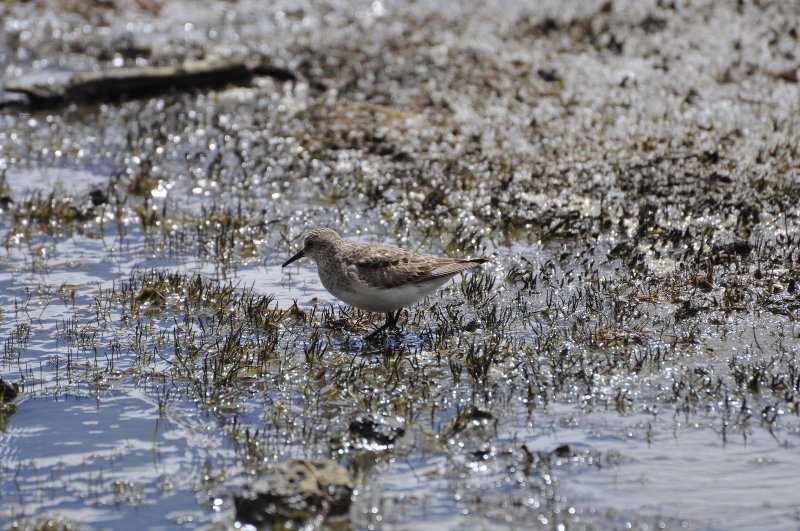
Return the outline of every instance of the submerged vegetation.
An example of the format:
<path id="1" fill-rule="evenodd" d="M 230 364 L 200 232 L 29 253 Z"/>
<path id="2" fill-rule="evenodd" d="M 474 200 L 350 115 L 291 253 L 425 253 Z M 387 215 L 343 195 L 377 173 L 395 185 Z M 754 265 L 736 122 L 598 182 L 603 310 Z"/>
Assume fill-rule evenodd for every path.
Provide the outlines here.
<path id="1" fill-rule="evenodd" d="M 47 3 L 0 4 L 9 31 L 0 44 L 0 61 L 8 77 L 34 68 L 163 64 L 209 55 L 263 55 L 295 76 L 293 82 L 257 77 L 251 85 L 0 116 L 0 229 L 3 244 L 0 321 L 4 342 L 0 371 L 0 522 L 14 528 L 156 526 L 229 527 L 235 522 L 361 528 L 417 526 L 585 528 L 724 527 L 740 521 L 735 509 L 684 496 L 709 478 L 726 498 L 725 485 L 746 479 L 770 487 L 771 497 L 741 499 L 756 521 L 784 528 L 796 522 L 791 473 L 758 475 L 769 464 L 797 465 L 800 406 L 800 167 L 796 28 L 785 22 L 800 16 L 793 3 L 726 3 L 621 2 L 462 5 L 439 2 L 410 9 L 378 2 L 291 8 L 257 2 L 203 4 L 208 11 L 231 10 L 223 28 L 170 2 L 64 3 L 58 15 Z M 309 227 L 332 226 L 350 238 L 395 244 L 432 253 L 492 255 L 492 262 L 403 313 L 401 331 L 375 344 L 361 341 L 381 317 L 340 305 L 321 289 L 312 268 L 279 268 Z M 729 42 L 707 32 L 709 21 L 738 28 Z"/>

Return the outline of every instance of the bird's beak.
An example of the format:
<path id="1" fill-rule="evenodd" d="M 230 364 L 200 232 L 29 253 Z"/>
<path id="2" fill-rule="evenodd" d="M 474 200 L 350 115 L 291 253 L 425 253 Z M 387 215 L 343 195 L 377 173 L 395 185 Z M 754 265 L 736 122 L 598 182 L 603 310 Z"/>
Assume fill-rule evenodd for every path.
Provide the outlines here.
<path id="1" fill-rule="evenodd" d="M 304 257 L 304 252 L 305 251 L 301 250 L 285 262 L 282 264 L 282 268 L 303 257 Z"/>

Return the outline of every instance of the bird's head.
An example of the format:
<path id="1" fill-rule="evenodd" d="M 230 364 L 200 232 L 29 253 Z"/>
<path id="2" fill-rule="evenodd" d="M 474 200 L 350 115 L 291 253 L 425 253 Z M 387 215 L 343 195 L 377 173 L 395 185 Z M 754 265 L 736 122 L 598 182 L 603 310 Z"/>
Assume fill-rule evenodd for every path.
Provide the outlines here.
<path id="1" fill-rule="evenodd" d="M 320 256 L 330 253 L 337 243 L 342 241 L 341 236 L 331 229 L 325 228 L 318 228 L 309 232 L 304 239 L 304 248 L 282 264 L 282 268 L 303 257 L 308 257 L 316 262 Z"/>

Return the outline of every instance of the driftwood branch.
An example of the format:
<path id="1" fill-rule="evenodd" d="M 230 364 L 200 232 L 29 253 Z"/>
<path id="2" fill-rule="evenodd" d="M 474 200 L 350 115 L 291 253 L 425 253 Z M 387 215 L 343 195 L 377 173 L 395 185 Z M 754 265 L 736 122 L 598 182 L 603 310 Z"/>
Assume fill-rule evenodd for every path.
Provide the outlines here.
<path id="1" fill-rule="evenodd" d="M 228 85 L 248 85 L 254 77 L 265 76 L 284 81 L 294 81 L 298 77 L 290 70 L 266 64 L 227 59 L 187 61 L 179 65 L 130 67 L 52 77 L 43 80 L 41 76 L 22 77 L 4 86 L 7 97 L 0 98 L 0 107 L 11 106 L 34 108 L 52 108 L 66 105 L 73 102 L 89 102 L 118 101 L 149 96 L 172 90 L 193 90 Z"/>

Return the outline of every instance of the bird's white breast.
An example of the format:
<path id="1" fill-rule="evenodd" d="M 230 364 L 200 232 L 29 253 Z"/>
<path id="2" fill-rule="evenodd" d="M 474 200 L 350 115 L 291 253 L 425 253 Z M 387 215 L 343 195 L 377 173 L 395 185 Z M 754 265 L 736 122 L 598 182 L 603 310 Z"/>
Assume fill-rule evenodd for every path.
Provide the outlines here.
<path id="1" fill-rule="evenodd" d="M 434 292 L 448 281 L 452 277 L 445 277 L 423 283 L 402 285 L 397 287 L 387 289 L 383 288 L 378 288 L 362 282 L 349 287 L 337 286 L 326 287 L 332 294 L 347 304 L 364 310 L 387 313 L 413 304 L 423 299 L 428 295 Z"/>

